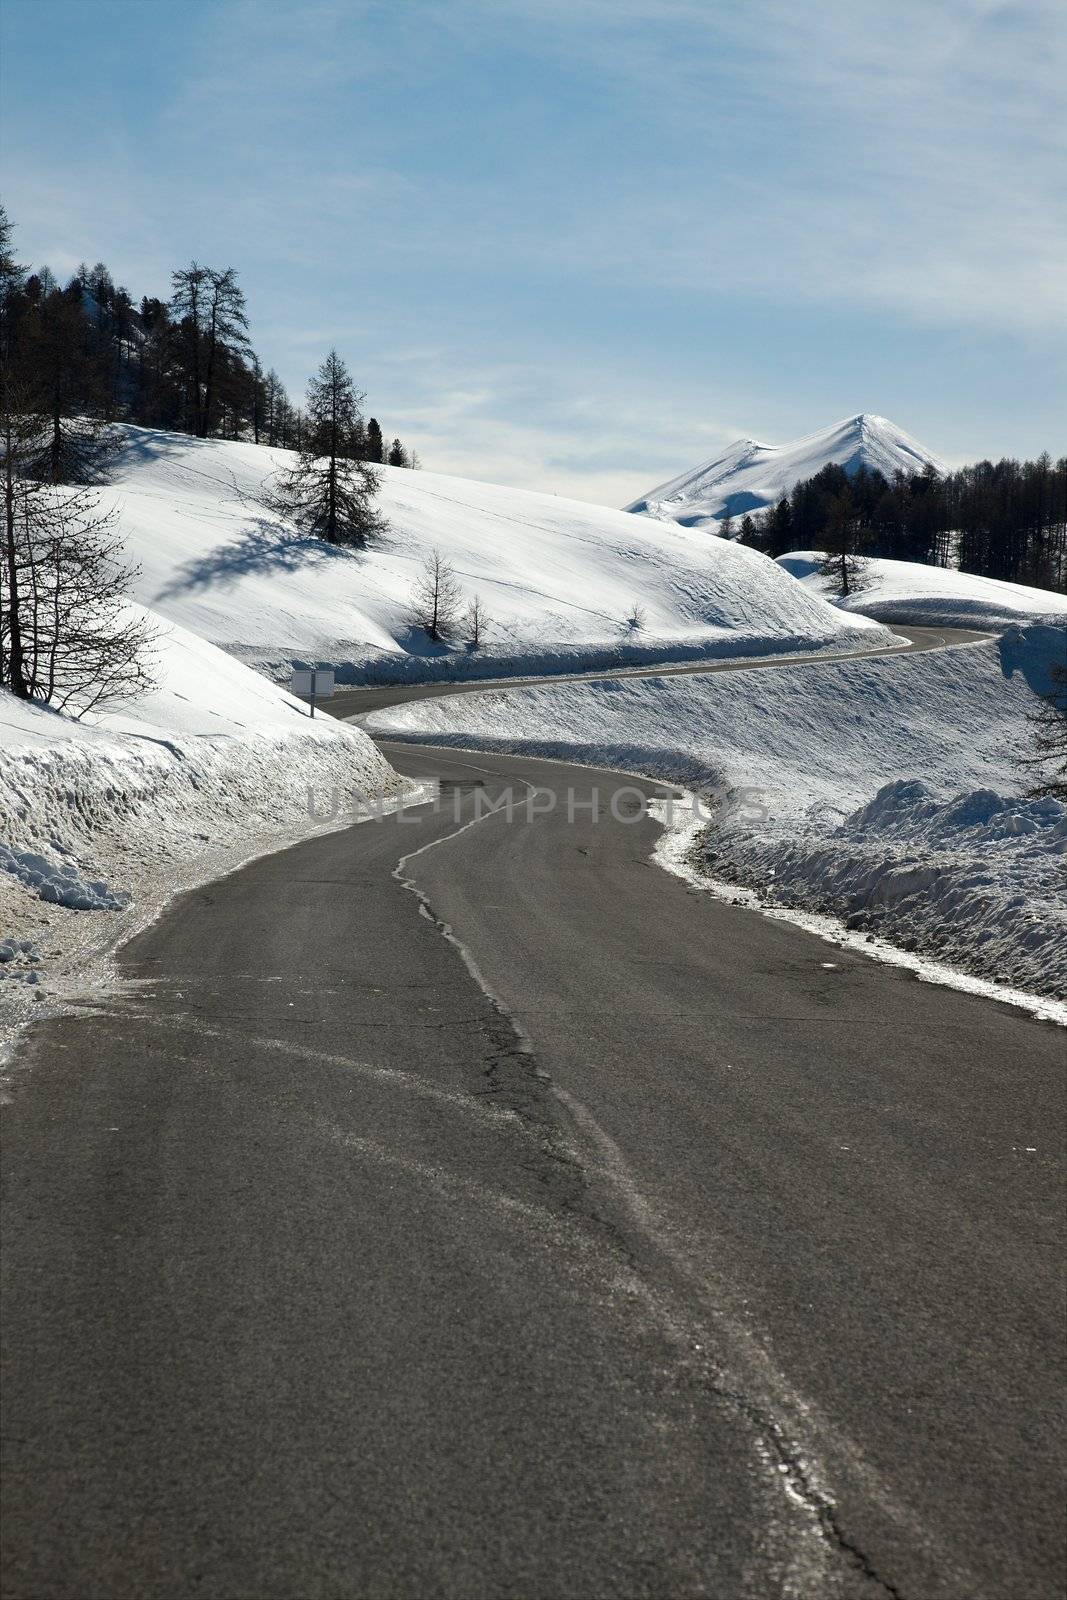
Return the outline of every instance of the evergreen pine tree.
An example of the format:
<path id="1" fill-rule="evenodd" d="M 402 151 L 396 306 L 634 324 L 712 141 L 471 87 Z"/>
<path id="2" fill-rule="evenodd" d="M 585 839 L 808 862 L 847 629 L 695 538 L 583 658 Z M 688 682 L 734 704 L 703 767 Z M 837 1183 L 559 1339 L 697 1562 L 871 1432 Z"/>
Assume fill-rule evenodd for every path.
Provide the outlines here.
<path id="1" fill-rule="evenodd" d="M 30 306 L 20 328 L 19 370 L 24 402 L 38 419 L 40 445 L 35 475 L 54 483 L 85 483 L 100 478 L 108 459 L 110 440 L 103 424 L 110 407 L 110 384 L 98 337 L 84 308 L 80 281 L 75 279 L 65 290 L 56 289 Z"/>
<path id="2" fill-rule="evenodd" d="M 332 350 L 308 385 L 305 416 L 300 427 L 299 460 L 292 470 L 281 475 L 274 498 L 276 507 L 308 531 L 330 543 L 363 546 L 386 526 L 373 503 L 379 488 L 379 476 L 370 464 L 356 456 L 362 400 L 341 358 Z"/>
<path id="3" fill-rule="evenodd" d="M 237 274 L 231 267 L 221 271 L 209 270 L 205 315 L 206 356 L 202 436 L 207 436 L 213 424 L 220 385 L 230 376 L 237 357 L 242 357 L 250 352 L 245 297 L 237 282 Z"/>
<path id="4" fill-rule="evenodd" d="M 766 532 L 763 548 L 766 553 L 773 558 L 783 555 L 793 548 L 793 521 L 791 504 L 788 496 L 783 496 L 765 518 L 764 525 Z"/>
<path id="5" fill-rule="evenodd" d="M 208 290 L 209 270 L 193 259 L 188 268 L 176 270 L 172 275 L 172 309 L 179 321 L 187 401 L 187 423 L 198 437 L 206 434 L 206 427 L 202 425 L 203 412 L 202 371 L 204 308 Z"/>
<path id="6" fill-rule="evenodd" d="M 382 464 L 384 457 L 384 443 L 380 425 L 375 418 L 371 416 L 366 426 L 364 451 L 366 460 L 371 463 Z"/>

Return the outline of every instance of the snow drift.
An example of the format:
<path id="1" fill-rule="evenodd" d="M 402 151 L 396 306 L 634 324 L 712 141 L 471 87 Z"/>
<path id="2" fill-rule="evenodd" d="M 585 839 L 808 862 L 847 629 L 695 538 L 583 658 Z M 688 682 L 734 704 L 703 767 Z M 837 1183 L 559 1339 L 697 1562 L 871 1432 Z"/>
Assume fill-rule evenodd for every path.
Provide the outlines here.
<path id="1" fill-rule="evenodd" d="M 865 413 L 854 416 L 818 432 L 779 447 L 750 439 L 739 439 L 718 457 L 667 482 L 628 506 L 627 510 L 661 520 L 671 520 L 683 526 L 717 532 L 722 519 L 760 511 L 832 462 L 851 475 L 862 467 L 878 471 L 890 480 L 898 469 L 910 475 L 932 465 L 938 472 L 946 471 L 943 462 L 885 417 Z"/>
<path id="2" fill-rule="evenodd" d="M 706 874 L 751 887 L 772 904 L 829 913 L 994 982 L 1053 997 L 1067 989 L 1067 808 L 1053 801 L 1025 802 L 1018 795 L 1031 779 L 1016 763 L 1031 742 L 1035 695 L 1050 691 L 1049 664 L 1064 657 L 1064 635 L 1057 626 L 1013 628 L 1003 640 L 909 655 L 744 671 L 492 691 L 388 708 L 364 719 L 371 731 L 394 738 L 556 757 L 633 770 L 702 789 L 715 818 L 697 837 L 692 859 Z"/>
<path id="3" fill-rule="evenodd" d="M 293 662 L 333 663 L 342 681 L 514 675 L 727 655 L 858 649 L 885 643 L 886 633 L 864 618 L 847 616 L 799 586 L 758 552 L 715 546 L 701 533 L 566 499 L 416 471 L 383 467 L 381 504 L 390 532 L 364 553 L 341 550 L 301 536 L 264 506 L 264 483 L 292 454 L 241 443 L 202 440 L 129 427 L 121 430 L 125 445 L 107 497 L 119 507 L 129 555 L 143 568 L 137 593 L 143 603 L 262 671 L 286 679 Z M 483 649 L 435 647 L 409 620 L 410 596 L 425 557 L 435 547 L 451 562 L 465 596 L 479 595 L 491 619 Z M 636 602 L 644 615 L 628 625 Z"/>
<path id="4" fill-rule="evenodd" d="M 861 563 L 862 577 L 858 590 L 844 599 L 832 593 L 832 584 L 818 575 L 824 554 L 817 551 L 794 551 L 778 558 L 778 564 L 813 592 L 824 596 L 841 609 L 889 623 L 996 629 L 1029 618 L 1061 618 L 1067 627 L 1067 597 L 1050 591 L 922 564 L 878 558 L 864 558 Z"/>

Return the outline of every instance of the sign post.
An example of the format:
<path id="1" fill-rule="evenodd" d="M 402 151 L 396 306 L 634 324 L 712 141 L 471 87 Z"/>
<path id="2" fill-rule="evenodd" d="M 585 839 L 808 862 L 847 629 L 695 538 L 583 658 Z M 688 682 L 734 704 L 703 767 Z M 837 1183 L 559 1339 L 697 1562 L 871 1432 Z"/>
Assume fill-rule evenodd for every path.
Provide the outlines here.
<path id="1" fill-rule="evenodd" d="M 313 719 L 317 700 L 332 698 L 334 691 L 334 680 L 335 676 L 333 668 L 314 668 L 310 669 L 293 667 L 292 671 L 291 692 L 296 696 L 310 699 L 310 714 Z"/>

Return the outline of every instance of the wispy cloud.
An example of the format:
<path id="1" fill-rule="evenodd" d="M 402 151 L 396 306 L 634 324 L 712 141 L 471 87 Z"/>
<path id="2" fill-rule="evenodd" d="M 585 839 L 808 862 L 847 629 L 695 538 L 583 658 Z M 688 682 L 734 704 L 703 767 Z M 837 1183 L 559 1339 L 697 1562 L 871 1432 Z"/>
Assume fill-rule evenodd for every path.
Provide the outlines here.
<path id="1" fill-rule="evenodd" d="M 649 462 L 669 461 L 675 470 L 708 456 L 744 430 L 735 422 L 700 419 L 676 394 L 628 395 L 591 374 L 583 384 L 547 365 L 497 363 L 474 367 L 448 349 L 404 348 L 394 351 L 392 382 L 376 390 L 392 430 L 416 442 L 420 455 L 435 471 L 514 485 L 610 505 L 624 505 L 650 487 Z"/>
<path id="2" fill-rule="evenodd" d="M 1067 309 L 1067 102 L 1063 0 L 406 0 L 219 0 L 130 7 L 126 31 L 109 33 L 69 0 L 52 0 L 84 27 L 80 71 L 59 82 L 55 63 L 6 94 L 6 197 L 24 254 L 62 270 L 100 256 L 136 291 L 163 292 L 174 264 L 192 255 L 237 265 L 249 293 L 257 341 L 296 391 L 329 343 L 348 355 L 388 426 L 414 441 L 430 465 L 621 503 L 744 431 L 785 438 L 862 407 L 890 409 L 889 379 L 908 402 L 898 419 L 943 452 L 996 446 L 1011 383 L 1056 440 L 1050 365 Z M 918 367 L 938 340 L 968 367 L 906 380 L 905 355 Z M 33 6 L 5 8 L 32 28 Z"/>
<path id="3" fill-rule="evenodd" d="M 634 117 L 674 159 L 663 171 L 634 171 L 602 201 L 594 189 L 551 242 L 551 254 L 606 275 L 714 291 L 735 286 L 810 301 L 870 302 L 919 317 L 1015 327 L 1044 325 L 1067 310 L 1067 92 L 1067 32 L 1061 0 L 823 0 L 816 6 L 788 0 L 750 0 L 739 6 L 660 0 L 641 6 L 596 0 L 470 0 L 499 29 L 519 18 L 558 56 L 579 56 L 598 80 L 613 78 L 632 99 Z"/>

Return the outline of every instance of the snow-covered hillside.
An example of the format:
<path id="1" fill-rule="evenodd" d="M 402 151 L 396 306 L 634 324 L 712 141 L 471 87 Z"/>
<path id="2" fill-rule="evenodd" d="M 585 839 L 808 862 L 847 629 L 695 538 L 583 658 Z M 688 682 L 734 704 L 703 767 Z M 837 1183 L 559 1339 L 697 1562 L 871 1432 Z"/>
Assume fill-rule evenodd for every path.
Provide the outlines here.
<path id="1" fill-rule="evenodd" d="M 629 511 L 715 533 L 727 514 L 736 518 L 774 503 L 797 483 L 812 477 L 826 465 L 835 463 L 851 474 L 862 466 L 891 478 L 897 470 L 915 474 L 930 465 L 942 473 L 945 465 L 922 445 L 885 417 L 865 413 L 854 416 L 816 433 L 778 447 L 749 439 L 738 440 L 718 457 L 654 489 L 628 507 Z"/>
<path id="2" fill-rule="evenodd" d="M 819 576 L 822 552 L 796 550 L 778 558 L 778 564 L 813 592 L 825 596 L 842 609 L 888 623 L 909 623 L 996 629 L 1032 617 L 1062 617 L 1067 626 L 1067 597 L 1049 591 L 921 564 L 867 557 L 861 562 L 862 580 L 858 591 L 844 599 L 832 593 L 832 584 Z"/>
<path id="3" fill-rule="evenodd" d="M 151 914 L 176 890 L 229 869 L 237 862 L 315 830 L 335 793 L 346 812 L 356 796 L 396 796 L 402 783 L 364 733 L 324 716 L 312 720 L 305 705 L 208 642 L 149 613 L 146 619 L 153 631 L 153 690 L 132 704 L 79 721 L 0 691 L 0 1026 L 31 995 L 51 990 L 87 952 L 108 947 Z"/>
<path id="4" fill-rule="evenodd" d="M 260 669 L 285 677 L 293 660 L 335 662 L 342 680 L 487 676 L 778 651 L 863 648 L 886 642 L 883 631 L 861 618 L 850 618 L 796 584 L 759 553 L 712 543 L 706 534 L 556 497 L 402 469 L 383 469 L 381 507 L 390 529 L 377 545 L 359 554 L 300 537 L 263 506 L 264 481 L 292 456 L 250 445 L 128 428 L 114 483 L 103 493 L 119 507 L 128 552 L 142 568 L 137 597 L 145 604 Z M 436 547 L 452 565 L 465 595 L 478 594 L 491 618 L 484 648 L 472 655 L 460 645 L 445 652 L 412 626 L 408 614 L 412 588 L 427 552 Z M 641 608 L 640 626 L 627 625 L 635 604 Z"/>
<path id="5" fill-rule="evenodd" d="M 717 673 L 497 690 L 391 707 L 364 719 L 377 736 L 564 758 L 637 771 L 696 787 L 709 797 L 710 825 L 690 828 L 685 806 L 674 818 L 689 834 L 683 868 L 756 890 L 764 905 L 841 916 L 861 941 L 878 936 L 986 979 L 1044 996 L 1067 997 L 1067 805 L 1019 797 L 1032 774 L 1018 765 L 1034 736 L 1029 717 L 1051 685 L 1049 666 L 1067 655 L 1062 629 L 1042 624 L 1008 630 L 1003 639 L 917 654 Z"/>

